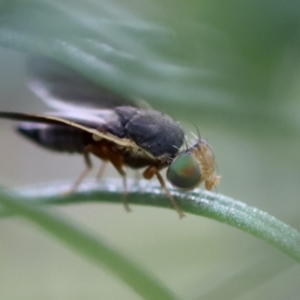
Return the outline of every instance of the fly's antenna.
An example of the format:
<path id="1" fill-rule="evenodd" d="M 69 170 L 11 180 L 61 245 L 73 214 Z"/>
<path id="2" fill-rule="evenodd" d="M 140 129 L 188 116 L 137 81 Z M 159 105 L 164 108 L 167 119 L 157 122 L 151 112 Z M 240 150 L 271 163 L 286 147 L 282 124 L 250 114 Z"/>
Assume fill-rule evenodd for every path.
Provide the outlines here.
<path id="1" fill-rule="evenodd" d="M 199 140 L 201 140 L 201 137 L 199 129 L 195 124 L 196 123 L 191 122 L 191 124 L 195 127 L 198 137 Z"/>
<path id="2" fill-rule="evenodd" d="M 187 151 L 189 148 L 188 143 L 185 136 L 184 137 L 184 141 L 186 148 Z M 179 152 L 181 148 L 182 147 L 180 147 L 173 145 L 172 146 L 172 147 L 178 150 Z"/>
<path id="3" fill-rule="evenodd" d="M 174 145 L 171 146 L 179 151 L 180 149 L 180 148 Z"/>
<path id="4" fill-rule="evenodd" d="M 184 141 L 186 148 L 187 151 L 189 148 L 189 146 L 185 136 L 184 137 Z"/>
<path id="5" fill-rule="evenodd" d="M 199 141 L 198 136 L 193 132 L 191 132 L 192 137 L 190 138 L 193 138 L 192 144 L 193 142 L 193 144 Z"/>
<path id="6" fill-rule="evenodd" d="M 197 135 L 196 134 L 192 132 L 193 136 L 199 141 L 201 140 L 201 135 L 199 129 L 196 125 L 196 124 L 190 121 L 189 123 L 196 129 Z"/>

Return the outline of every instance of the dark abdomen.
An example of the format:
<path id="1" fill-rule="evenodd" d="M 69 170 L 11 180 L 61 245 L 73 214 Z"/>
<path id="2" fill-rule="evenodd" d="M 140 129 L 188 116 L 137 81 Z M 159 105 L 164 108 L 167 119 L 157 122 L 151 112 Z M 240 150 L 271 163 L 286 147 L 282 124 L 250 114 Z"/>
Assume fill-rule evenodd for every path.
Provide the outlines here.
<path id="1" fill-rule="evenodd" d="M 29 123 L 25 122 L 18 125 L 17 130 L 22 136 L 24 136 L 39 145 L 45 148 L 56 151 L 61 152 L 78 153 L 82 153 L 86 145 L 92 142 L 92 139 L 90 134 L 74 128 L 67 126 L 53 125 L 34 123 Z"/>

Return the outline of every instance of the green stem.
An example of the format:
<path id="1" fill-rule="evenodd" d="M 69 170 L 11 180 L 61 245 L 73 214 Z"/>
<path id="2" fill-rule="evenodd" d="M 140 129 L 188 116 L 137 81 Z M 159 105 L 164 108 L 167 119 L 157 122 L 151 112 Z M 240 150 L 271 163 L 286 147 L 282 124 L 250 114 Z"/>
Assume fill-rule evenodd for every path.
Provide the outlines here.
<path id="1" fill-rule="evenodd" d="M 240 229 L 257 237 L 272 245 L 300 263 L 300 233 L 288 225 L 268 214 L 256 208 L 248 206 L 243 203 L 222 195 L 200 190 L 196 190 L 192 192 L 180 192 L 176 190 L 171 190 L 182 210 L 195 215 L 204 216 Z M 43 187 L 24 188 L 19 190 L 22 199 L 30 202 L 42 204 L 66 204 L 83 203 L 90 201 L 116 203 L 122 203 L 123 195 L 122 183 L 118 180 L 112 179 L 99 183 L 87 182 L 82 190 L 66 197 L 62 196 L 62 191 L 67 189 L 66 185 L 62 183 L 49 184 Z M 128 200 L 130 204 L 134 204 L 168 208 L 172 208 L 170 202 L 159 186 L 152 185 L 147 181 L 139 181 L 138 186 L 136 182 L 129 182 L 128 189 Z M 3 211 L 1 216 L 5 216 L 8 212 Z"/>

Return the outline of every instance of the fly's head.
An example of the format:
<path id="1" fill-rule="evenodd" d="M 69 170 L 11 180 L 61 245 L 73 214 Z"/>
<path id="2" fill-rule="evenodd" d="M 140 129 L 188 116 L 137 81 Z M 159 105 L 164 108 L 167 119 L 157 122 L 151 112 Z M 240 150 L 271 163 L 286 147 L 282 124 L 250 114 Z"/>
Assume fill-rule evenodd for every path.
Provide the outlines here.
<path id="1" fill-rule="evenodd" d="M 193 189 L 197 186 L 202 182 L 205 182 L 205 189 L 210 190 L 215 186 L 219 185 L 219 178 L 215 172 L 215 160 L 213 152 L 211 148 L 207 142 L 203 139 L 199 139 L 193 146 L 183 152 L 179 153 L 174 159 L 171 163 L 167 171 L 167 177 L 171 184 L 175 187 L 180 189 L 189 190 Z"/>

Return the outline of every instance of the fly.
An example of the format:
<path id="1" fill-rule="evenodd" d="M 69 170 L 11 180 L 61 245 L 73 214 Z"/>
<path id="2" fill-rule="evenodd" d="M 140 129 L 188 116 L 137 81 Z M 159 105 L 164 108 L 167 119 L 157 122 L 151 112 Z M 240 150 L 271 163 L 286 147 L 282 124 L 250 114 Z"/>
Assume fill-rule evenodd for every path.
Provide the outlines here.
<path id="1" fill-rule="evenodd" d="M 200 138 L 194 145 L 185 150 L 181 150 L 185 139 L 183 130 L 179 124 L 167 115 L 152 109 L 139 107 L 135 102 L 122 98 L 107 90 L 95 85 L 68 68 L 61 64 L 43 57 L 34 57 L 29 60 L 29 67 L 30 79 L 29 86 L 33 92 L 49 105 L 59 110 L 48 114 L 30 114 L 10 112 L 0 112 L 0 118 L 23 121 L 16 127 L 19 133 L 44 148 L 56 151 L 82 154 L 85 160 L 86 168 L 72 186 L 71 191 L 75 191 L 92 167 L 90 153 L 103 160 L 102 173 L 107 162 L 111 162 L 123 179 L 124 191 L 126 195 L 126 174 L 124 167 L 128 166 L 133 169 L 144 169 L 143 174 L 144 179 L 152 179 L 155 175 L 180 217 L 185 216 L 167 187 L 163 178 L 160 173 L 162 169 L 167 168 L 167 178 L 174 187 L 185 190 L 191 190 L 204 181 L 206 190 L 210 190 L 219 183 L 219 178 L 215 172 L 215 161 L 212 149 L 206 141 Z M 125 199 L 124 204 L 126 209 L 130 210 Z"/>

